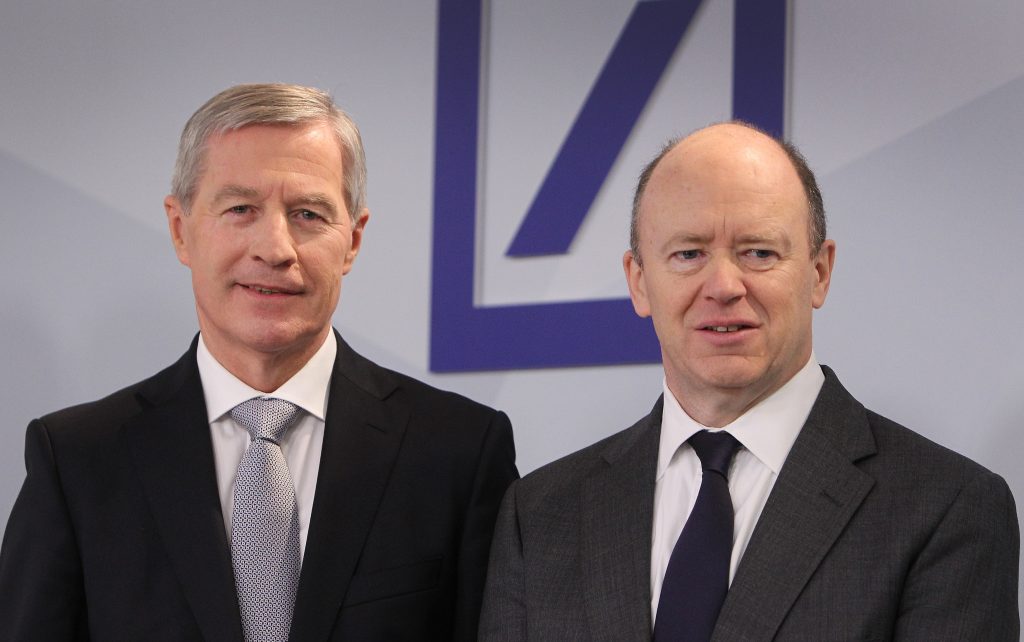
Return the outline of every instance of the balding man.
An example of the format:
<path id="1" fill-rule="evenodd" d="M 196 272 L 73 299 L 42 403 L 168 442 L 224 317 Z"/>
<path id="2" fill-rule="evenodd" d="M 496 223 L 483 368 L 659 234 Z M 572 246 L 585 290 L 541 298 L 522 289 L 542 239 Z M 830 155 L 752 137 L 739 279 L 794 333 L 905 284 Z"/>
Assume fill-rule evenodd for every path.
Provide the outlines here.
<path id="1" fill-rule="evenodd" d="M 840 639 L 1017 640 L 1017 582 L 1019 536 L 1014 503 L 1006 483 L 998 475 L 866 409 L 845 390 L 832 371 L 816 362 L 812 348 L 812 311 L 825 304 L 837 245 L 826 237 L 823 202 L 812 172 L 796 150 L 743 123 L 710 126 L 668 146 L 642 173 L 634 200 L 631 247 L 622 259 L 635 312 L 652 318 L 661 347 L 664 376 L 663 394 L 650 414 L 628 429 L 532 473 L 509 489 L 500 513 L 492 553 L 481 628 L 482 640 L 739 640 L 835 640 Z"/>
<path id="2" fill-rule="evenodd" d="M 365 161 L 358 128 L 326 93 L 312 88 L 278 83 L 234 86 L 213 97 L 192 116 L 182 134 L 171 194 L 163 201 L 177 259 L 190 269 L 200 332 L 182 357 L 162 372 L 103 399 L 50 414 L 30 423 L 26 440 L 26 479 L 11 514 L 0 553 L 0 641 L 83 640 L 184 641 L 475 640 L 493 523 L 502 494 L 516 474 L 511 428 L 505 414 L 381 367 L 356 353 L 330 325 L 344 278 L 351 270 L 363 240 L 369 213 L 365 204 Z"/>

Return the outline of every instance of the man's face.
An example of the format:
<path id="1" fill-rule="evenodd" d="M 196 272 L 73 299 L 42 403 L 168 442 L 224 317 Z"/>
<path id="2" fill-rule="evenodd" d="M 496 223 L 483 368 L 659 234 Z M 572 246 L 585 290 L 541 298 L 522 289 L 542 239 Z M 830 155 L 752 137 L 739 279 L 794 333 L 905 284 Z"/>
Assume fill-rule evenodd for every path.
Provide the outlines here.
<path id="1" fill-rule="evenodd" d="M 812 258 L 810 249 L 807 198 L 794 168 L 778 145 L 763 135 L 737 125 L 717 125 L 694 134 L 668 153 L 654 170 L 639 206 L 639 243 L 642 266 L 627 251 L 624 265 L 634 308 L 642 316 L 651 316 L 660 342 L 667 383 L 681 403 L 723 394 L 741 401 L 744 411 L 783 385 L 805 364 L 811 353 L 812 310 L 825 303 L 834 255 L 834 242 L 828 241 Z"/>
<path id="2" fill-rule="evenodd" d="M 231 362 L 256 357 L 307 360 L 325 339 L 339 298 L 342 276 L 348 273 L 357 254 L 368 214 L 362 211 L 354 224 L 343 198 L 342 155 L 334 133 L 326 122 L 299 126 L 251 126 L 211 137 L 207 142 L 204 167 L 189 214 L 173 196 L 164 202 L 178 259 L 191 270 L 200 328 L 210 351 L 230 369 Z"/>

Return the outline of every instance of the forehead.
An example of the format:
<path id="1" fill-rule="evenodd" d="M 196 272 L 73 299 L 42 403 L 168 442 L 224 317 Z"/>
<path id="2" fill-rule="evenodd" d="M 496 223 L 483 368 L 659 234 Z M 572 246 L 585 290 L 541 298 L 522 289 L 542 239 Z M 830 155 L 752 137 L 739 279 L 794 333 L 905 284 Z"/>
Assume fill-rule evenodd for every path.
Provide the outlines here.
<path id="1" fill-rule="evenodd" d="M 342 156 L 340 146 L 336 134 L 330 124 L 325 119 L 293 124 L 252 124 L 228 130 L 211 133 L 203 144 L 204 153 L 217 155 L 241 152 L 245 153 L 260 152 L 286 152 L 309 148 L 315 152 L 325 154 L 341 162 Z"/>
<path id="2" fill-rule="evenodd" d="M 204 159 L 199 181 L 206 184 L 226 181 L 251 181 L 283 179 L 288 178 L 298 180 L 324 179 L 340 188 L 343 169 L 343 156 L 332 129 L 327 122 L 313 122 L 301 125 L 250 125 L 237 129 L 211 135 L 204 146 Z"/>
<path id="3" fill-rule="evenodd" d="M 683 140 L 665 156 L 653 171 L 640 203 L 641 228 L 670 221 L 679 224 L 740 226 L 744 227 L 766 225 L 778 228 L 809 225 L 807 198 L 797 172 L 785 152 L 775 141 L 760 133 L 738 125 L 718 125 L 698 132 Z"/>

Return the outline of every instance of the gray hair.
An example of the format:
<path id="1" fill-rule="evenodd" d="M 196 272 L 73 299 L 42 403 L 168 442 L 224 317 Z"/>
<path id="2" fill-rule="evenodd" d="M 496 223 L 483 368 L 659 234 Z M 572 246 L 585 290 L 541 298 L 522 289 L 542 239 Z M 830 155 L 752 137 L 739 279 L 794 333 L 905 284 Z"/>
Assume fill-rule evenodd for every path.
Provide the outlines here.
<path id="1" fill-rule="evenodd" d="M 814 174 L 803 155 L 791 142 L 781 139 L 766 132 L 754 125 L 743 121 L 736 120 L 728 122 L 745 127 L 767 136 L 773 140 L 781 147 L 797 173 L 807 198 L 809 215 L 809 239 L 812 257 L 817 254 L 825 240 L 827 234 L 826 217 L 823 199 Z M 686 137 L 678 137 L 672 139 L 665 144 L 654 159 L 645 166 L 640 175 L 633 200 L 630 225 L 630 250 L 636 262 L 642 266 L 639 249 L 639 235 L 638 224 L 640 203 L 650 178 L 660 161 Z"/>
<path id="2" fill-rule="evenodd" d="M 365 155 L 358 127 L 349 116 L 336 105 L 330 95 L 316 88 L 277 83 L 236 85 L 217 94 L 196 111 L 186 124 L 181 135 L 177 158 L 172 179 L 172 193 L 180 202 L 185 213 L 191 210 L 199 179 L 204 169 L 206 145 L 211 136 L 253 125 L 287 125 L 298 126 L 323 121 L 333 127 L 343 156 L 343 190 L 346 208 L 354 221 L 365 207 L 366 173 Z"/>

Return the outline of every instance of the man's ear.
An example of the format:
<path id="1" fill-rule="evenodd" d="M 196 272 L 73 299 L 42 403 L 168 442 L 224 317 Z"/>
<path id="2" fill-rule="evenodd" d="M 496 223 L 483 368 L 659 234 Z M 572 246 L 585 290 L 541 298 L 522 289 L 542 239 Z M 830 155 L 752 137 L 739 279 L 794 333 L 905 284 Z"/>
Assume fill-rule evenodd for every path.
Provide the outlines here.
<path id="1" fill-rule="evenodd" d="M 349 250 L 346 255 L 342 274 L 348 274 L 360 249 L 365 228 L 370 216 L 369 210 L 364 207 L 362 211 L 355 221 L 352 226 L 351 235 L 351 242 Z"/>
<path id="2" fill-rule="evenodd" d="M 649 317 L 651 314 L 649 301 L 647 296 L 642 264 L 633 254 L 632 250 L 627 250 L 623 256 L 622 262 L 633 306 L 637 315 L 641 317 Z"/>
<path id="3" fill-rule="evenodd" d="M 187 223 L 185 219 L 187 216 L 179 200 L 174 195 L 169 195 L 164 200 L 164 205 L 168 223 L 171 239 L 174 246 L 175 252 L 180 262 L 185 266 L 190 267 L 190 262 L 188 249 L 184 228 Z"/>
<path id="4" fill-rule="evenodd" d="M 812 304 L 815 309 L 821 308 L 825 302 L 830 285 L 831 277 L 835 259 L 836 245 L 834 240 L 829 239 L 824 241 L 814 260 L 814 266 L 816 277 L 812 297 Z"/>

